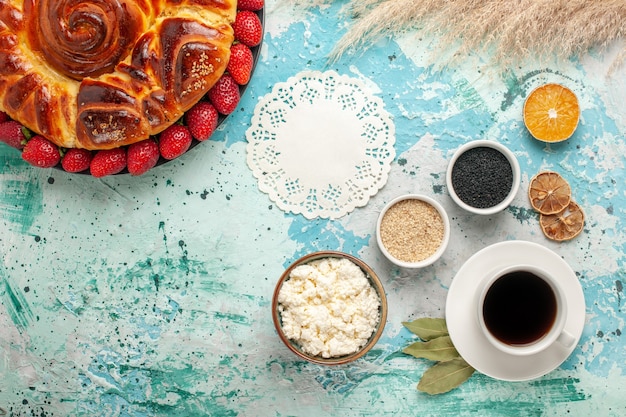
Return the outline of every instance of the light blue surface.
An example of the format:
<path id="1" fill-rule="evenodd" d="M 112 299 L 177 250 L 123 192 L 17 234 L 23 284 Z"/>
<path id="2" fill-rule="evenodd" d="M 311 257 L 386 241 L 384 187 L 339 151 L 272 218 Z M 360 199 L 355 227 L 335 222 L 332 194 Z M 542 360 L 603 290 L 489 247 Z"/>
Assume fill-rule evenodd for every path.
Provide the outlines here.
<path id="1" fill-rule="evenodd" d="M 626 159 L 625 67 L 607 75 L 615 50 L 556 65 L 527 64 L 503 78 L 478 55 L 438 73 L 427 64 L 434 43 L 410 33 L 327 65 L 326 57 L 345 29 L 346 19 L 340 13 L 341 3 L 305 11 L 268 1 L 264 44 L 258 67 L 240 106 L 212 138 L 180 158 L 137 178 L 122 176 L 100 179 L 29 167 L 16 151 L 0 144 L 0 249 L 4 257 L 0 269 L 0 408 L 13 416 L 230 416 L 419 415 L 618 416 L 626 414 L 626 350 L 622 333 L 624 326 Z M 457 270 L 473 253 L 493 243 L 514 239 L 535 241 L 560 254 L 577 273 L 587 301 L 585 330 L 573 354 L 556 370 L 539 379 L 520 383 L 501 382 L 477 373 L 458 389 L 440 396 L 427 396 L 414 388 L 430 363 L 400 353 L 414 338 L 400 323 L 422 316 L 443 317 L 447 290 Z M 245 134 L 258 99 L 271 91 L 273 86 L 306 69 L 331 70 L 364 80 L 383 101 L 396 126 L 396 155 L 387 184 L 368 204 L 335 221 L 313 220 L 280 211 L 260 189 L 246 164 Z M 361 257 L 380 274 L 388 295 L 389 315 L 384 336 L 366 358 L 353 365 L 331 369 L 301 362 L 281 344 L 273 328 L 269 306 L 274 286 L 283 269 L 299 256 L 320 249 L 342 250 Z M 482 219 L 455 208 L 444 185 L 447 160 L 460 144 L 483 137 L 509 145 L 519 159 L 523 177 L 519 194 L 508 211 Z M 448 211 L 453 229 L 449 248 L 437 264 L 420 271 L 399 270 L 388 263 L 375 246 L 374 227 L 379 210 L 395 196 L 410 192 L 426 193 L 441 202 Z M 544 238 L 526 196 L 529 178 L 542 169 L 558 170 L 571 184 L 574 197 L 588 216 L 584 232 L 571 242 L 555 243 Z M 577 93 L 582 107 L 581 123 L 571 140 L 548 146 L 530 138 L 522 123 L 521 110 L 529 90 L 546 82 L 565 83 Z"/>

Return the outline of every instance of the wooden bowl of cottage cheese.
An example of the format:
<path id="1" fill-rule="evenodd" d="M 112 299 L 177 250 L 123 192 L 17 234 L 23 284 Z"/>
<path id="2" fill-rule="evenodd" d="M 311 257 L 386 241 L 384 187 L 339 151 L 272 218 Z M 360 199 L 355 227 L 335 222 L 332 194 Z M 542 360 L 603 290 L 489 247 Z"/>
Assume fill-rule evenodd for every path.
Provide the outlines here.
<path id="1" fill-rule="evenodd" d="M 333 251 L 319 251 L 302 257 L 289 266 L 281 276 L 275 288 L 272 304 L 273 320 L 279 337 L 290 350 L 301 358 L 314 363 L 325 365 L 339 365 L 351 362 L 362 357 L 375 345 L 382 334 L 386 322 L 387 312 L 387 301 L 383 286 L 375 272 L 360 259 L 345 253 Z"/>

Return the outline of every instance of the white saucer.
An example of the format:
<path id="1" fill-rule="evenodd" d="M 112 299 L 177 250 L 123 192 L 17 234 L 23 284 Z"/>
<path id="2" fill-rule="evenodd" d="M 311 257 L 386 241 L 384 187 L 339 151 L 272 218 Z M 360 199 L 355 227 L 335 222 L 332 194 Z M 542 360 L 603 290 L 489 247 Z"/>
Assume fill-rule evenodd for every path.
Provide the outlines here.
<path id="1" fill-rule="evenodd" d="M 523 241 L 506 241 L 486 247 L 469 258 L 459 270 L 451 283 L 447 297 L 445 313 L 448 330 L 453 343 L 461 356 L 478 371 L 493 378 L 509 381 L 522 381 L 540 377 L 555 369 L 565 361 L 575 348 L 583 330 L 585 318 L 585 302 L 582 288 L 573 270 L 560 256 L 539 244 Z M 477 288 L 488 273 L 493 269 L 519 263 L 535 265 L 562 279 L 568 310 L 565 328 L 577 341 L 567 348 L 556 342 L 541 353 L 527 356 L 512 356 L 501 351 L 492 345 L 483 334 L 478 321 L 477 306 L 478 299 Z"/>

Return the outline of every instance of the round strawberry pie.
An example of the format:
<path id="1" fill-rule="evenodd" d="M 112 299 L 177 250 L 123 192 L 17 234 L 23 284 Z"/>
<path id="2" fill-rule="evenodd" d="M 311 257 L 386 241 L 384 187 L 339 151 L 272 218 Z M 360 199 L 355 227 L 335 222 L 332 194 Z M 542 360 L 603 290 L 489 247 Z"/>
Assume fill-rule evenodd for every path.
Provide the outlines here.
<path id="1" fill-rule="evenodd" d="M 89 150 L 109 150 L 139 142 L 163 131 L 177 121 L 212 88 L 226 71 L 234 38 L 233 24 L 236 16 L 237 0 L 0 0 L 0 111 L 62 148 L 81 148 Z"/>

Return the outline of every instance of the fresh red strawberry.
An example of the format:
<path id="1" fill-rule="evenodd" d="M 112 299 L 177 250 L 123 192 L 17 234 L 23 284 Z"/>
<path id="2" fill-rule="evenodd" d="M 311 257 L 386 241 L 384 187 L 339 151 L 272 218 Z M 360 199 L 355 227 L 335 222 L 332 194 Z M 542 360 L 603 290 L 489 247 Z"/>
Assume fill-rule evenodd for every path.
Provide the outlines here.
<path id="1" fill-rule="evenodd" d="M 130 174 L 134 176 L 142 175 L 143 174 L 155 166 L 160 156 L 159 147 L 153 139 L 148 139 L 129 145 L 127 152 L 127 167 Z"/>
<path id="2" fill-rule="evenodd" d="M 12 120 L 8 120 L 0 124 L 0 141 L 5 143 L 15 148 L 19 149 L 23 149 L 26 142 L 26 138 L 24 134 L 23 127 L 20 123 Z"/>
<path id="3" fill-rule="evenodd" d="M 66 151 L 61 161 L 61 165 L 66 172 L 74 173 L 81 172 L 86 170 L 90 167 L 90 163 L 92 159 L 92 152 L 85 149 L 71 148 Z"/>
<path id="4" fill-rule="evenodd" d="M 162 132 L 159 137 L 159 148 L 161 156 L 169 160 L 175 159 L 185 153 L 189 148 L 192 142 L 192 135 L 187 127 L 179 124 L 176 124 L 169 127 Z"/>
<path id="5" fill-rule="evenodd" d="M 193 137 L 199 141 L 205 141 L 211 136 L 217 127 L 219 115 L 214 106 L 209 101 L 200 101 L 185 114 L 185 121 Z"/>
<path id="6" fill-rule="evenodd" d="M 91 175 L 98 178 L 119 173 L 126 167 L 127 157 L 125 148 L 115 148 L 108 150 L 101 150 L 95 153 L 90 164 L 90 171 Z"/>
<path id="7" fill-rule="evenodd" d="M 227 70 L 238 85 L 244 85 L 248 83 L 251 75 L 253 64 L 253 55 L 249 47 L 242 43 L 237 43 L 232 45 L 231 50 L 230 60 L 227 66 Z"/>
<path id="8" fill-rule="evenodd" d="M 240 94 L 239 87 L 231 75 L 225 73 L 209 91 L 207 94 L 210 101 L 215 107 L 219 113 L 226 115 L 231 114 L 236 108 L 240 99 Z"/>
<path id="9" fill-rule="evenodd" d="M 237 13 L 233 27 L 235 39 L 244 44 L 250 47 L 256 46 L 261 43 L 263 33 L 262 24 L 258 16 L 252 11 L 243 10 Z"/>
<path id="10" fill-rule="evenodd" d="M 264 0 L 238 0 L 237 4 L 237 8 L 240 10 L 257 11 L 263 8 L 264 6 Z"/>
<path id="11" fill-rule="evenodd" d="M 48 168 L 56 166 L 60 162 L 61 156 L 58 147 L 47 139 L 40 135 L 36 135 L 30 139 L 24 147 L 22 154 L 23 159 L 32 165 L 43 168 Z"/>
<path id="12" fill-rule="evenodd" d="M 0 123 L 3 123 L 9 120 L 9 116 L 5 113 L 6 112 L 0 111 Z"/>

